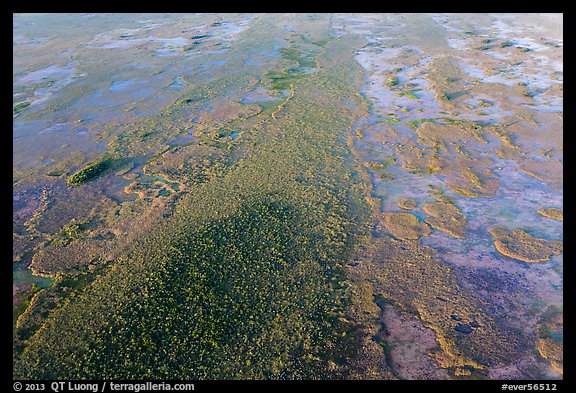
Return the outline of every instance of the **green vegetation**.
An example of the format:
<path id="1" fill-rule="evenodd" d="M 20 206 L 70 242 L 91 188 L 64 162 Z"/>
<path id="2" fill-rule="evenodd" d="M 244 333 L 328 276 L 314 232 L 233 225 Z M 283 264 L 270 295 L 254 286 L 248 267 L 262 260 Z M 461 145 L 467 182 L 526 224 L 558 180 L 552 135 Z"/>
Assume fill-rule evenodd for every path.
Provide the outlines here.
<path id="1" fill-rule="evenodd" d="M 71 223 L 62 227 L 60 231 L 56 234 L 51 243 L 55 246 L 65 246 L 73 241 L 82 237 L 82 233 L 87 227 L 89 220 L 87 219 L 81 219 L 79 220 L 73 219 Z"/>
<path id="2" fill-rule="evenodd" d="M 300 67 L 306 67 L 315 68 L 317 63 L 310 57 L 310 54 L 307 54 L 303 51 L 296 48 L 290 47 L 292 48 L 281 48 L 280 51 L 281 54 L 284 59 L 295 61 L 299 64 Z"/>
<path id="3" fill-rule="evenodd" d="M 395 95 L 401 97 L 403 96 L 412 99 L 418 99 L 420 98 L 416 95 L 415 91 L 399 91 L 401 92 L 396 92 Z"/>
<path id="4" fill-rule="evenodd" d="M 76 186 L 80 185 L 97 177 L 109 167 L 110 163 L 110 159 L 104 158 L 88 165 L 73 174 L 67 179 L 67 183 L 71 185 Z"/>
<path id="5" fill-rule="evenodd" d="M 295 48 L 281 48 L 280 50 L 283 59 L 293 61 L 299 63 L 297 68 L 290 67 L 280 71 L 271 70 L 266 76 L 271 80 L 271 88 L 275 90 L 290 90 L 290 85 L 294 82 L 308 75 L 303 68 L 316 68 L 317 65 L 313 58 L 309 57 L 313 54 L 304 52 Z"/>
<path id="6" fill-rule="evenodd" d="M 436 166 L 431 165 L 427 165 L 423 172 L 425 174 L 433 174 L 439 172 L 440 168 Z"/>
<path id="7" fill-rule="evenodd" d="M 518 167 L 544 178 L 563 160 L 556 136 L 530 155 L 518 147 L 531 139 L 530 125 L 538 126 L 529 106 L 510 106 L 508 84 L 485 84 L 466 73 L 453 48 L 467 45 L 438 18 L 423 14 L 389 15 L 390 24 L 367 24 L 353 34 L 358 18 L 339 15 L 194 15 L 162 17 L 164 36 L 194 35 L 183 64 L 147 52 L 180 47 L 159 42 L 95 52 L 82 50 L 86 43 L 118 42 L 120 32 L 110 20 L 92 27 L 90 19 L 70 47 L 71 63 L 64 59 L 43 72 L 34 56 L 59 42 L 55 37 L 37 49 L 28 45 L 21 69 L 70 76 L 70 82 L 39 107 L 14 116 L 15 125 L 23 128 L 26 120 L 73 126 L 71 132 L 30 133 L 32 150 L 22 143 L 15 167 L 13 345 L 14 379 L 402 379 L 416 376 L 476 379 L 495 375 L 533 377 L 562 368 L 561 312 L 544 318 L 545 297 L 538 308 L 521 302 L 532 282 L 529 276 L 510 286 L 514 277 L 490 266 L 491 258 L 480 258 L 473 269 L 450 269 L 434 245 L 441 231 L 460 240 L 449 244 L 454 254 L 480 234 L 488 221 L 466 208 L 476 232 L 466 232 L 467 217 L 458 208 L 463 196 L 493 198 L 507 174 L 491 172 L 503 160 L 519 158 Z M 561 246 L 506 231 L 475 250 L 537 262 L 537 250 L 548 245 L 551 256 L 562 252 Z M 145 86 L 110 93 L 118 104 L 111 113 L 99 105 L 97 87 L 112 76 L 119 81 L 151 77 Z M 368 84 L 417 101 L 398 99 L 383 103 L 366 93 Z M 564 219 L 561 210 L 542 205 L 529 212 L 539 220 Z M 536 119 L 544 125 L 561 125 L 562 115 L 541 113 Z M 427 106 L 428 92 L 442 101 L 445 112 Z M 15 86 L 21 100 L 38 86 Z M 533 327 L 518 329 L 528 307 Z M 391 26 L 390 41 L 371 40 Z M 497 123 L 500 104 L 513 115 Z M 550 289 L 561 290 L 562 282 L 546 276 Z M 488 213 L 523 217 L 502 207 Z M 512 99 L 529 90 L 520 84 L 512 89 Z M 500 38 L 482 41 L 499 52 Z M 551 269 L 562 278 L 562 266 L 554 258 Z M 492 23 L 495 17 L 485 14 L 477 24 Z M 466 120 L 490 112 L 493 116 L 482 121 Z M 364 70 L 353 57 L 367 57 Z M 506 320 L 510 306 L 517 321 Z M 95 35 L 103 26 L 113 34 Z M 153 97 L 142 97 L 151 91 L 164 92 Z M 407 74 L 415 83 L 399 82 Z M 418 240 L 431 234 L 434 242 Z M 436 118 L 419 118 L 437 112 Z"/>
<path id="8" fill-rule="evenodd" d="M 275 119 L 260 113 L 250 117 L 226 121 L 214 116 L 206 129 L 249 130 L 228 153 L 218 153 L 210 144 L 186 147 L 206 157 L 202 183 L 187 183 L 188 191 L 177 200 L 170 214 L 133 241 L 119 256 L 87 275 L 91 278 L 76 286 L 72 275 L 42 293 L 22 322 L 19 346 L 14 361 L 14 375 L 20 378 L 235 379 L 239 378 L 274 379 L 345 378 L 359 343 L 355 324 L 344 318 L 350 302 L 343 270 L 359 232 L 369 230 L 364 225 L 369 214 L 360 178 L 347 146 L 345 136 L 359 114 L 369 110 L 357 92 L 362 73 L 352 55 L 355 37 L 326 41 L 326 49 L 314 59 L 325 66 L 320 71 L 292 79 L 294 95 Z M 189 107 L 205 105 L 226 91 L 252 90 L 261 80 L 244 74 L 234 74 L 185 90 L 175 104 L 165 109 L 172 120 L 189 115 Z M 145 146 L 136 141 L 145 129 L 172 130 L 161 115 L 123 131 L 108 146 L 115 155 L 142 154 L 162 146 L 162 135 L 150 135 Z M 101 174 L 109 164 L 103 160 L 89 165 L 73 176 L 72 183 L 83 183 Z M 62 238 L 71 240 L 81 236 L 82 228 L 74 223 L 62 229 Z M 156 157 L 151 172 L 178 152 L 176 148 Z M 355 111 L 341 105 L 344 100 L 354 105 Z M 184 165 L 188 171 L 199 167 Z M 287 51 L 287 57 L 300 52 Z"/>
<path id="9" fill-rule="evenodd" d="M 318 242 L 301 234 L 301 219 L 292 206 L 270 200 L 250 202 L 233 216 L 213 221 L 167 247 L 167 255 L 161 260 L 157 270 L 148 277 L 139 297 L 115 316 L 115 324 L 97 332 L 97 340 L 102 343 L 91 355 L 85 367 L 91 374 L 111 377 L 182 378 L 193 376 L 197 378 L 278 377 L 301 377 L 319 372 L 323 364 L 307 361 L 303 354 L 324 358 L 327 354 L 321 344 L 328 338 L 337 339 L 339 331 L 337 316 L 341 307 L 339 289 L 332 280 L 330 270 L 309 259 Z M 298 352 L 291 354 L 283 349 L 294 337 L 308 343 Z M 297 247 L 297 241 L 302 241 L 309 246 Z M 264 343 L 262 347 L 255 345 L 255 338 Z"/>
<path id="10" fill-rule="evenodd" d="M 24 101 L 17 104 L 13 107 L 13 112 L 14 114 L 18 114 L 19 113 L 25 109 L 30 106 L 30 103 L 26 101 Z"/>
<path id="11" fill-rule="evenodd" d="M 436 118 L 422 118 L 420 119 L 416 119 L 408 121 L 407 124 L 410 128 L 417 129 L 419 125 L 425 122 L 433 122 L 437 120 Z"/>
<path id="12" fill-rule="evenodd" d="M 143 132 L 137 137 L 141 140 L 142 140 L 146 139 L 150 134 L 151 136 L 152 132 L 146 131 L 144 132 Z"/>
<path id="13" fill-rule="evenodd" d="M 547 45 L 555 48 L 559 48 L 562 46 L 557 43 L 552 41 L 546 41 L 542 43 L 545 45 Z"/>
<path id="14" fill-rule="evenodd" d="M 271 81 L 271 88 L 275 90 L 290 90 L 290 85 L 296 80 L 301 78 L 302 74 L 290 73 L 286 71 L 280 72 L 275 71 L 271 71 L 267 76 Z"/>
<path id="15" fill-rule="evenodd" d="M 26 310 L 30 305 L 32 299 L 37 292 L 42 289 L 42 288 L 34 283 L 32 283 L 30 289 L 27 294 L 25 298 L 16 303 L 13 308 L 13 327 L 15 328 L 18 319 Z"/>
<path id="16" fill-rule="evenodd" d="M 419 125 L 426 122 L 430 122 L 434 123 L 439 122 L 443 122 L 447 124 L 457 125 L 467 129 L 478 131 L 482 129 L 482 125 L 479 121 L 463 120 L 455 119 L 447 117 L 442 117 L 440 118 L 424 118 L 411 120 L 407 122 L 408 126 L 413 129 L 418 129 Z M 486 143 L 486 140 L 481 142 Z"/>
<path id="17" fill-rule="evenodd" d="M 479 122 L 467 120 L 461 120 L 445 117 L 441 118 L 443 120 L 448 124 L 452 124 L 476 130 L 481 130 L 482 126 Z"/>
<path id="18" fill-rule="evenodd" d="M 389 77 L 388 77 L 386 82 L 386 86 L 391 87 L 397 86 L 399 84 L 399 80 L 397 76 L 391 76 Z"/>

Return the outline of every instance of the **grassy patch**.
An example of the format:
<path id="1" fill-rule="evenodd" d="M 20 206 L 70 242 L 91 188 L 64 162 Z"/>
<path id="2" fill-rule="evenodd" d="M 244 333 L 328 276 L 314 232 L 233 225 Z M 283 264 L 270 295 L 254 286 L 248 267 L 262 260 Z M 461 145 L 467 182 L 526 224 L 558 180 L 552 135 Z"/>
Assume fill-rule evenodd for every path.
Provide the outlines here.
<path id="1" fill-rule="evenodd" d="M 84 231 L 87 227 L 89 219 L 82 219 L 78 220 L 74 219 L 67 225 L 63 226 L 60 230 L 55 236 L 51 243 L 55 246 L 63 246 L 67 245 L 73 241 L 78 239 L 82 237 Z"/>
<path id="2" fill-rule="evenodd" d="M 30 103 L 26 101 L 16 104 L 13 108 L 13 112 L 14 114 L 18 114 L 19 113 L 25 109 L 30 106 Z"/>
<path id="3" fill-rule="evenodd" d="M 296 92 L 276 120 L 260 114 L 230 124 L 206 121 L 203 130 L 250 130 L 250 137 L 235 140 L 244 156 L 235 160 L 234 151 L 207 169 L 201 185 L 191 185 L 175 202 L 170 215 L 140 235 L 86 285 L 70 284 L 71 296 L 42 320 L 42 328 L 28 338 L 14 363 L 14 375 L 37 378 L 218 379 L 305 379 L 344 378 L 356 347 L 353 322 L 344 319 L 348 301 L 343 268 L 360 230 L 368 231 L 367 218 L 369 214 L 354 160 L 350 160 L 345 137 L 359 115 L 369 113 L 350 78 L 351 74 L 360 84 L 361 72 L 346 39 L 327 41 L 324 62 L 333 65 L 306 76 L 284 74 L 281 62 L 276 69 L 261 69 L 261 79 L 276 71 L 277 86 L 290 78 Z M 178 115 L 189 121 L 189 106 L 208 105 L 240 88 L 250 91 L 260 80 L 227 75 L 203 85 L 191 87 L 157 120 L 145 119 L 116 138 L 109 148 L 119 154 L 138 154 L 153 147 L 138 143 L 138 135 L 148 129 L 181 129 L 170 124 Z M 80 182 L 95 178 L 107 168 L 97 162 L 79 171 Z M 154 154 L 154 169 L 171 156 Z M 195 148 L 221 157 L 208 143 Z M 207 98 L 182 103 L 182 97 L 200 97 L 205 93 Z M 344 100 L 354 104 L 354 112 L 340 105 Z M 285 52 L 285 57 L 304 56 L 296 52 Z M 80 235 L 70 226 L 70 237 Z"/>
<path id="4" fill-rule="evenodd" d="M 391 76 L 389 77 L 388 77 L 386 82 L 386 86 L 391 87 L 397 86 L 399 84 L 399 80 L 397 76 Z"/>
<path id="5" fill-rule="evenodd" d="M 410 128 L 417 129 L 420 124 L 427 122 L 433 122 L 437 120 L 436 118 L 422 118 L 420 119 L 416 119 L 408 121 L 407 124 Z"/>
<path id="6" fill-rule="evenodd" d="M 306 67 L 315 68 L 316 64 L 314 60 L 310 58 L 310 55 L 305 53 L 305 52 L 296 48 L 281 48 L 279 51 L 284 59 L 295 61 L 299 64 L 300 67 Z"/>
<path id="7" fill-rule="evenodd" d="M 505 48 L 505 47 L 509 47 L 515 45 L 515 43 L 511 41 L 507 40 L 504 41 L 500 43 L 500 47 Z"/>
<path id="8" fill-rule="evenodd" d="M 396 92 L 395 95 L 401 97 L 406 97 L 411 99 L 415 99 L 415 100 L 419 99 L 419 96 L 414 92 L 416 91 L 399 91 L 401 92 Z"/>
<path id="9" fill-rule="evenodd" d="M 73 186 L 78 186 L 88 181 L 92 180 L 96 178 L 104 172 L 110 165 L 110 159 L 105 158 L 87 165 L 67 178 L 67 183 Z"/>

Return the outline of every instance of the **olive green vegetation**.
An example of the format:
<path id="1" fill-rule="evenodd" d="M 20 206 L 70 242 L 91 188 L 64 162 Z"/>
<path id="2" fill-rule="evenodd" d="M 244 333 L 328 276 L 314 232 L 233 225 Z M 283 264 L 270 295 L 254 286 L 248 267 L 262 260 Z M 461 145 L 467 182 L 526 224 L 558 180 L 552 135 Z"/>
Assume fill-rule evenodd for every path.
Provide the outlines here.
<path id="1" fill-rule="evenodd" d="M 109 167 L 110 163 L 110 158 L 103 158 L 86 166 L 68 177 L 67 183 L 71 185 L 76 186 L 80 185 L 97 177 Z"/>
<path id="2" fill-rule="evenodd" d="M 30 305 L 31 300 L 37 292 L 41 289 L 37 285 L 33 283 L 29 292 L 27 296 L 23 299 L 16 303 L 13 307 L 13 322 L 14 327 L 18 318 Z"/>
<path id="3" fill-rule="evenodd" d="M 394 94 L 397 96 L 401 97 L 403 96 L 412 99 L 419 99 L 419 98 L 414 91 L 401 91 Z"/>
<path id="4" fill-rule="evenodd" d="M 317 65 L 315 61 L 311 58 L 312 52 L 307 53 L 293 48 L 281 48 L 280 51 L 283 59 L 292 62 L 297 62 L 299 67 L 290 67 L 279 72 L 277 71 L 270 71 L 267 76 L 271 79 L 272 83 L 271 84 L 272 89 L 277 90 L 289 90 L 292 83 L 297 80 L 307 75 L 304 70 L 304 68 L 316 68 Z"/>
<path id="5" fill-rule="evenodd" d="M 310 58 L 310 54 L 307 54 L 304 52 L 295 48 L 281 48 L 280 51 L 284 59 L 295 61 L 299 64 L 300 67 L 316 67 L 316 64 L 314 60 Z"/>
<path id="6" fill-rule="evenodd" d="M 49 310 L 41 325 L 24 339 L 14 356 L 14 377 L 25 379 L 119 378 L 136 379 L 288 379 L 345 378 L 351 370 L 350 361 L 359 346 L 355 325 L 344 318 L 350 299 L 342 268 L 360 232 L 365 232 L 369 209 L 363 196 L 365 192 L 345 139 L 357 116 L 368 112 L 366 103 L 357 92 L 362 75 L 351 52 L 363 42 L 356 38 L 329 39 L 328 17 L 316 15 L 308 31 L 312 41 L 324 43 L 314 55 L 321 67 L 317 72 L 290 78 L 295 94 L 273 118 L 262 113 L 235 122 L 235 128 L 248 130 L 231 151 L 227 163 L 207 172 L 201 183 L 189 185 L 188 193 L 178 200 L 170 217 L 133 242 L 129 250 L 92 275 L 85 285 L 68 288 L 60 306 Z M 194 90 L 198 96 L 180 100 L 165 113 L 176 119 L 186 106 L 204 103 L 223 89 L 250 88 L 267 81 L 245 73 L 225 76 Z M 118 153 L 140 147 L 142 130 L 137 127 L 115 138 L 108 148 Z M 308 61 L 299 49 L 282 53 L 302 65 Z M 22 320 L 22 330 L 43 309 L 32 307 Z M 259 44 L 257 26 L 252 28 Z M 153 133 L 147 139 L 160 137 Z"/>
<path id="7" fill-rule="evenodd" d="M 494 105 L 489 101 L 483 99 L 479 99 L 478 102 L 478 106 L 485 107 L 490 107 Z"/>
<path id="8" fill-rule="evenodd" d="M 416 119 L 408 121 L 407 124 L 410 127 L 414 129 L 418 128 L 418 127 L 421 123 L 428 122 L 432 122 L 436 121 L 436 118 L 422 118 L 420 119 Z"/>
<path id="9" fill-rule="evenodd" d="M 451 124 L 473 129 L 478 131 L 482 126 L 481 122 L 466 120 L 461 120 L 445 117 L 440 117 L 436 118 L 423 118 L 411 120 L 406 123 L 410 128 L 417 129 L 420 124 L 428 122 L 435 123 L 442 122 L 442 121 L 446 124 Z"/>
<path id="10" fill-rule="evenodd" d="M 391 76 L 387 78 L 386 85 L 390 87 L 397 86 L 399 82 L 399 80 L 397 76 Z"/>
<path id="11" fill-rule="evenodd" d="M 18 114 L 29 106 L 30 106 L 30 103 L 26 101 L 16 104 L 13 108 L 13 112 L 14 114 Z"/>
<path id="12" fill-rule="evenodd" d="M 77 220 L 73 219 L 70 223 L 62 227 L 60 231 L 56 235 L 52 241 L 52 244 L 56 246 L 63 246 L 67 245 L 73 241 L 82 237 L 82 233 L 87 227 L 89 219 L 83 219 Z"/>

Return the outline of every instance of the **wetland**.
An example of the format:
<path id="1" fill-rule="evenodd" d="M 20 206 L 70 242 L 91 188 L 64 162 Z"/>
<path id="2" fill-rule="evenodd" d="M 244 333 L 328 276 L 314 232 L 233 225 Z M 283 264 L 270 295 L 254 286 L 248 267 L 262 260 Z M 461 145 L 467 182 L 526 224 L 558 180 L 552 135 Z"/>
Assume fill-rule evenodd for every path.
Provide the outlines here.
<path id="1" fill-rule="evenodd" d="M 519 380 L 563 379 L 563 14 L 49 14 L 13 14 L 13 373 L 15 379 L 338 379 Z"/>

